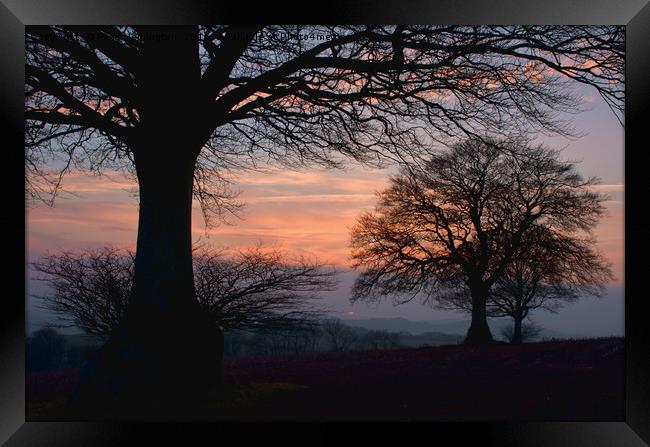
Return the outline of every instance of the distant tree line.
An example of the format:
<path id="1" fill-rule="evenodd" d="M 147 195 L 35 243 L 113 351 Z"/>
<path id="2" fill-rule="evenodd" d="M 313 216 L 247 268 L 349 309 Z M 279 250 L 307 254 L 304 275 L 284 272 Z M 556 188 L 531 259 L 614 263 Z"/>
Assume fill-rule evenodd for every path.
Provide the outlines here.
<path id="1" fill-rule="evenodd" d="M 294 356 L 318 352 L 337 352 L 396 349 L 402 347 L 402 334 L 385 330 L 368 330 L 350 326 L 335 318 L 315 318 L 307 324 L 303 321 L 292 326 L 287 324 L 282 327 L 231 331 L 225 332 L 224 341 L 224 358 L 252 357 Z M 44 327 L 35 331 L 27 339 L 26 345 L 27 361 L 27 372 L 49 371 L 80 367 L 105 341 L 106 336 L 92 337 L 81 334 L 63 335 L 53 327 Z"/>
<path id="2" fill-rule="evenodd" d="M 338 352 L 397 349 L 403 346 L 401 342 L 402 334 L 383 330 L 367 330 L 351 326 L 336 318 L 322 318 L 314 321 L 310 327 L 300 326 L 269 331 L 226 333 L 224 356 L 229 357 L 249 357 L 292 356 L 315 352 Z"/>
<path id="3" fill-rule="evenodd" d="M 53 327 L 42 327 L 27 337 L 26 344 L 26 368 L 27 372 L 49 371 L 72 368 L 78 368 L 101 344 L 101 340 L 80 336 L 84 339 L 75 343 L 70 341 L 73 338 L 79 338 L 78 335 L 67 336 L 60 333 Z"/>
<path id="4" fill-rule="evenodd" d="M 286 325 L 282 327 L 246 330 L 235 330 L 226 332 L 224 338 L 224 358 L 263 357 L 281 356 L 286 357 L 300 356 L 309 353 L 328 352 L 373 351 L 460 343 L 462 337 L 453 334 L 435 333 L 426 333 L 415 335 L 408 332 L 397 332 L 381 329 L 366 329 L 337 318 L 313 318 L 309 324 Z M 101 345 L 105 340 L 105 336 L 92 336 L 80 334 L 60 334 L 55 327 L 46 326 L 35 331 L 27 338 L 26 346 L 27 360 L 27 372 L 49 371 L 80 367 Z M 531 341 L 540 337 L 543 328 L 531 322 L 523 325 L 522 334 L 522 341 Z M 503 340 L 512 342 L 515 327 L 511 324 L 500 327 L 499 332 Z"/>

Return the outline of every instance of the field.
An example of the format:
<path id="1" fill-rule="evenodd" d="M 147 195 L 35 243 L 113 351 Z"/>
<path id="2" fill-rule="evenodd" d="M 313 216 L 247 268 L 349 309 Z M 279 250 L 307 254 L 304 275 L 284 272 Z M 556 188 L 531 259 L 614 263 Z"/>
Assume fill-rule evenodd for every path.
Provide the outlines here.
<path id="1" fill-rule="evenodd" d="M 252 358 L 233 359 L 226 362 L 227 398 L 215 404 L 214 418 L 221 419 L 308 420 L 417 420 L 440 421 L 471 420 L 555 420 L 570 421 L 623 420 L 625 405 L 624 338 L 602 338 L 587 340 L 569 340 L 533 343 L 516 346 L 501 344 L 479 347 L 458 345 L 378 351 L 308 354 L 296 357 Z M 75 370 L 56 373 L 34 373 L 27 376 L 28 420 L 65 418 L 62 404 L 74 378 Z"/>

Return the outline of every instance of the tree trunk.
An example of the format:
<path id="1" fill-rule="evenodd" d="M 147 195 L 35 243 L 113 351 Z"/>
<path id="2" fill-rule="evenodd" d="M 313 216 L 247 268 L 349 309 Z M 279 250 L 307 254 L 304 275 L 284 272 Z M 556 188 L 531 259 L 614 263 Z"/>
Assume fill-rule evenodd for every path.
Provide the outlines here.
<path id="1" fill-rule="evenodd" d="M 522 327 L 523 317 L 519 316 L 515 316 L 514 319 L 514 325 L 513 334 L 512 338 L 511 343 L 515 344 L 519 344 L 522 343 Z"/>
<path id="2" fill-rule="evenodd" d="M 223 349 L 223 333 L 200 308 L 195 295 L 192 264 L 191 217 L 193 174 L 197 156 L 211 129 L 205 125 L 205 98 L 201 96 L 198 42 L 187 37 L 198 29 L 194 27 L 146 28 L 149 32 L 162 35 L 165 39 L 145 38 L 138 62 L 139 102 L 140 124 L 133 151 L 139 185 L 140 201 L 134 284 L 130 303 L 123 319 L 106 344 L 83 373 L 72 402 L 81 417 L 120 419 L 127 418 L 192 418 L 204 414 L 201 410 L 210 402 L 214 402 L 220 386 Z"/>
<path id="3" fill-rule="evenodd" d="M 191 213 L 193 174 L 196 150 L 188 150 L 186 154 L 171 149 L 182 142 L 170 137 L 168 141 L 156 140 L 155 150 L 142 151 L 135 157 L 140 191 L 140 201 L 134 284 L 130 304 L 122 321 L 100 353 L 91 369 L 90 377 L 86 374 L 86 390 L 79 389 L 77 401 L 85 413 L 94 406 L 101 405 L 102 416 L 124 418 L 159 417 L 168 418 L 197 417 L 203 408 L 217 397 L 221 381 L 221 367 L 223 351 L 223 333 L 200 307 L 195 295 L 192 264 Z"/>
<path id="4" fill-rule="evenodd" d="M 472 318 L 471 323 L 464 341 L 465 344 L 471 344 L 476 345 L 489 344 L 493 342 L 492 334 L 488 325 L 487 320 L 486 302 L 487 294 L 481 287 L 473 287 L 471 291 L 472 297 Z"/>

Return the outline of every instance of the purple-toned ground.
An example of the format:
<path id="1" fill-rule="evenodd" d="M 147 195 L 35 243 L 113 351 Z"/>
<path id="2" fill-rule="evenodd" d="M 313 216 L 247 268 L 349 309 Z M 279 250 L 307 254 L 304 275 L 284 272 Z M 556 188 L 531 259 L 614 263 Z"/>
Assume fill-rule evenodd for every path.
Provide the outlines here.
<path id="1" fill-rule="evenodd" d="M 421 420 L 449 421 L 454 420 L 573 420 L 624 420 L 625 385 L 624 368 L 624 340 L 620 338 L 560 341 L 524 344 L 517 346 L 501 344 L 481 347 L 458 345 L 378 351 L 309 354 L 296 357 L 235 359 L 226 361 L 225 372 L 229 383 L 231 404 L 220 405 L 214 417 L 230 419 Z M 74 378 L 74 370 L 57 374 L 30 374 L 27 378 L 28 418 L 47 418 L 47 402 L 61 402 Z"/>

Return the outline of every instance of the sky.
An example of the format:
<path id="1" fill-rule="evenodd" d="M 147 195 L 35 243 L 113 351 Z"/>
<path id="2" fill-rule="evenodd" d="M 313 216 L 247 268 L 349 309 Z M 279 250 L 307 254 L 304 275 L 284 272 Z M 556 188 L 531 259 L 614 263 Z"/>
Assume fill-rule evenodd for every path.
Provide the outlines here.
<path id="1" fill-rule="evenodd" d="M 334 264 L 341 272 L 338 290 L 323 295 L 322 302 L 335 315 L 346 318 L 404 317 L 413 320 L 432 320 L 464 317 L 458 314 L 439 311 L 414 303 L 396 307 L 387 302 L 379 305 L 349 304 L 350 288 L 356 274 L 350 270 L 349 247 L 349 231 L 359 213 L 374 208 L 375 193 L 387 185 L 391 169 L 371 169 L 351 163 L 344 170 L 306 169 L 298 171 L 270 167 L 264 172 L 245 172 L 238 177 L 235 186 L 245 207 L 239 218 L 232 218 L 230 223 L 209 229 L 205 227 L 198 204 L 193 209 L 193 240 L 216 247 L 242 248 L 259 243 L 274 245 L 290 253 L 315 255 L 323 262 Z M 613 265 L 615 280 L 608 287 L 606 295 L 600 299 L 587 298 L 568 306 L 560 314 L 537 313 L 532 318 L 546 328 L 569 333 L 592 335 L 623 335 L 623 267 L 624 223 L 623 219 L 624 131 L 611 111 L 597 94 L 586 90 L 583 95 L 584 103 L 590 110 L 571 117 L 574 127 L 582 133 L 581 138 L 543 137 L 543 141 L 551 146 L 564 148 L 563 158 L 578 162 L 578 169 L 583 175 L 601 177 L 599 189 L 611 198 L 605 203 L 607 212 L 595 232 L 600 250 Z M 66 193 L 58 198 L 53 208 L 37 204 L 28 208 L 26 234 L 28 263 L 45 254 L 109 246 L 135 249 L 137 224 L 137 185 L 114 171 L 98 177 L 81 172 L 69 175 L 64 182 Z M 27 327 L 28 333 L 47 323 L 53 317 L 38 307 L 38 301 L 30 296 L 45 291 L 28 268 Z"/>

